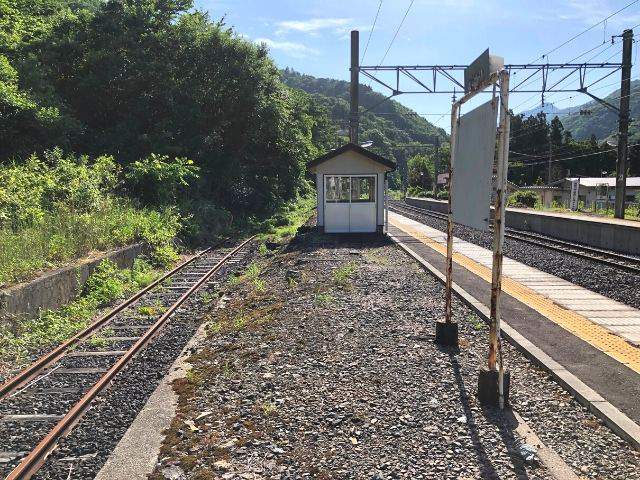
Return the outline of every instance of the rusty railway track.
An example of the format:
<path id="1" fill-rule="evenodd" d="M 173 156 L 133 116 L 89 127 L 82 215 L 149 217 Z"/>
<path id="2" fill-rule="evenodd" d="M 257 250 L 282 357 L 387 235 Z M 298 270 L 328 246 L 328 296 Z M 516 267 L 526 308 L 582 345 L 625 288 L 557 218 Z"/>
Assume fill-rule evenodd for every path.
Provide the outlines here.
<path id="1" fill-rule="evenodd" d="M 634 273 L 640 274 L 640 259 L 632 256 L 554 238 L 539 234 L 509 228 L 505 228 L 505 237 L 511 239 L 550 249 L 574 256 L 587 259 L 615 268 Z M 447 215 L 443 213 L 433 211 L 399 202 L 390 202 L 390 208 L 400 213 L 406 212 L 430 217 L 446 221 Z"/>
<path id="2" fill-rule="evenodd" d="M 9 474 L 6 480 L 29 479 L 41 468 L 49 454 L 54 450 L 59 440 L 70 433 L 97 396 L 109 386 L 114 378 L 158 333 L 174 313 L 224 266 L 229 265 L 254 237 L 250 238 L 230 248 L 221 247 L 224 241 L 193 256 L 123 302 L 83 330 L 50 352 L 43 356 L 12 378 L 0 385 L 0 404 L 27 391 L 41 379 L 56 374 L 56 370 L 70 374 L 97 373 L 101 369 L 82 368 L 70 369 L 50 368 L 67 357 L 113 357 L 113 362 L 102 374 L 62 416 L 42 414 L 32 415 L 16 415 L 0 414 L 0 422 L 33 418 L 39 420 L 52 418 L 59 421 L 38 442 Z M 158 316 L 152 324 L 140 326 L 130 325 L 118 328 L 144 331 L 138 336 L 113 337 L 118 341 L 134 341 L 127 349 L 107 351 L 77 350 L 94 335 L 110 327 L 119 316 L 153 295 L 155 291 L 169 295 L 166 307 L 159 307 Z M 153 296 L 151 304 L 157 305 L 157 298 Z"/>

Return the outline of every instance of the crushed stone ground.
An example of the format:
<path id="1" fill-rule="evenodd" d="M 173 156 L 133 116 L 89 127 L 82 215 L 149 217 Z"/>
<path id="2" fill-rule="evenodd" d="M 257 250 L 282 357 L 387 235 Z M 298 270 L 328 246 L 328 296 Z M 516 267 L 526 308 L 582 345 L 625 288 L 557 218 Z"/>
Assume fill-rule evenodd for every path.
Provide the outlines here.
<path id="1" fill-rule="evenodd" d="M 477 372 L 487 355 L 488 327 L 465 307 L 455 302 L 456 319 L 460 324 L 461 347 L 459 351 L 438 349 L 433 342 L 434 322 L 444 315 L 443 287 L 396 247 L 381 237 L 324 236 L 308 228 L 289 247 L 262 256 L 257 262 L 261 274 L 246 275 L 230 283 L 208 317 L 208 337 L 192 360 L 193 370 L 174 385 L 180 397 L 178 414 L 168 432 L 153 479 L 286 479 L 303 478 L 434 479 L 551 478 L 542 464 L 524 461 L 520 441 L 512 426 L 493 410 L 482 409 L 476 401 Z M 518 352 L 506 345 L 503 352 L 512 376 L 512 405 L 547 446 L 555 450 L 582 479 L 640 479 L 640 456 Z"/>

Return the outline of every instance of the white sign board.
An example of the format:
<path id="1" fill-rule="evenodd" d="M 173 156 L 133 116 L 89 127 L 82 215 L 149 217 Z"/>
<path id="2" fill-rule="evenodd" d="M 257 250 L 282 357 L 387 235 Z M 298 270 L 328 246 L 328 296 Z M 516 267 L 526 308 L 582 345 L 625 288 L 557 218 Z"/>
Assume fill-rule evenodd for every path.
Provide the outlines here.
<path id="1" fill-rule="evenodd" d="M 438 174 L 437 179 L 437 183 L 438 185 L 442 185 L 447 184 L 449 176 L 449 174 L 447 173 L 441 173 L 443 174 Z"/>
<path id="2" fill-rule="evenodd" d="M 493 167 L 494 163 L 498 106 L 496 102 L 490 101 L 473 110 L 460 118 L 455 141 L 455 146 L 452 185 L 452 209 L 454 222 L 485 231 L 489 229 L 489 223 Z"/>
<path id="3" fill-rule="evenodd" d="M 570 204 L 570 210 L 574 211 L 578 211 L 579 195 L 579 190 L 580 180 L 578 179 L 571 180 Z"/>

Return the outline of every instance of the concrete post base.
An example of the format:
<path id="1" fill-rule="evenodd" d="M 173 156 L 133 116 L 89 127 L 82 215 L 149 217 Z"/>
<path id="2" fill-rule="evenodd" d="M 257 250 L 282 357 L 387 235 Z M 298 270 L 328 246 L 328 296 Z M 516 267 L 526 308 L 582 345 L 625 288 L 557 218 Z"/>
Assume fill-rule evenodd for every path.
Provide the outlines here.
<path id="1" fill-rule="evenodd" d="M 482 405 L 496 407 L 494 406 L 499 406 L 498 371 L 494 370 L 489 370 L 485 368 L 479 372 L 478 383 L 478 399 Z M 504 398 L 504 405 L 508 406 L 509 400 L 510 372 L 506 370 L 504 372 L 504 388 L 503 392 Z"/>
<path id="2" fill-rule="evenodd" d="M 458 347 L 458 323 L 436 322 L 435 343 L 442 346 L 451 347 Z"/>

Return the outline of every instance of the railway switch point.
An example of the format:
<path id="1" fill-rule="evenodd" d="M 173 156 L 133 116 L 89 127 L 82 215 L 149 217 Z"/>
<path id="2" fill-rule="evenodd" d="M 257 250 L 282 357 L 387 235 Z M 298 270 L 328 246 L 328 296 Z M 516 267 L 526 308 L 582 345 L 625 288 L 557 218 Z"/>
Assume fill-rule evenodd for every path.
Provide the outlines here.
<path id="1" fill-rule="evenodd" d="M 483 406 L 498 407 L 500 402 L 499 387 L 498 378 L 499 380 L 499 371 L 490 369 L 484 368 L 480 370 L 478 378 L 478 399 Z M 505 370 L 503 378 L 503 390 L 504 406 L 509 406 L 509 400 L 510 372 Z"/>
<path id="2" fill-rule="evenodd" d="M 436 323 L 435 343 L 442 346 L 449 347 L 458 347 L 458 324 L 453 322 L 444 322 L 440 321 Z"/>

